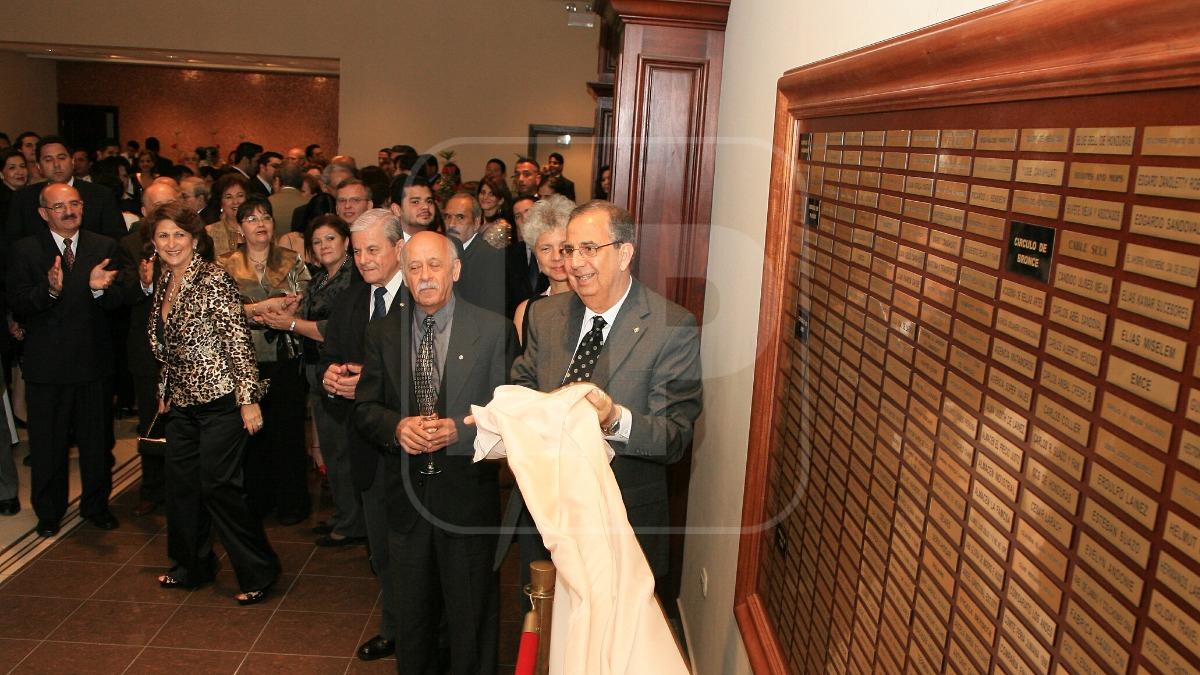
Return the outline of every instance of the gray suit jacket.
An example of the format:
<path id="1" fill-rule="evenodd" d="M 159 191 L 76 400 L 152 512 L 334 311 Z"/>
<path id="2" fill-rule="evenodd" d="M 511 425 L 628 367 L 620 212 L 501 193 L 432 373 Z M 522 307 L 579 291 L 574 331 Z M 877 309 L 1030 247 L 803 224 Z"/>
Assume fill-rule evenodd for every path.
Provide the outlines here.
<path id="1" fill-rule="evenodd" d="M 635 281 L 612 326 L 590 381 L 631 412 L 632 422 L 628 443 L 611 443 L 616 454 L 612 466 L 630 521 L 656 577 L 668 570 L 668 514 L 667 465 L 680 461 L 691 442 L 694 423 L 703 407 L 698 328 L 693 314 Z M 511 383 L 547 392 L 559 387 L 573 356 L 586 309 L 575 293 L 562 293 L 531 304 L 525 320 L 528 331 L 524 353 L 513 363 Z M 501 546 L 506 548 L 511 533 L 501 533 Z"/>

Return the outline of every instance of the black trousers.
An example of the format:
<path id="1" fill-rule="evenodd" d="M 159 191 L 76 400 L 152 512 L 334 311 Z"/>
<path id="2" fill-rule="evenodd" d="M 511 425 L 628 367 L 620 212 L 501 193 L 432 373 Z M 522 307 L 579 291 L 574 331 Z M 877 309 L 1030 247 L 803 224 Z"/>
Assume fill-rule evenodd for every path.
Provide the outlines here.
<path id="1" fill-rule="evenodd" d="M 159 503 L 165 500 L 165 444 L 139 442 L 138 451 L 141 456 L 142 472 L 140 495 L 143 500 Z M 157 412 L 157 377 L 152 375 L 133 374 L 134 391 L 139 418 L 137 427 L 138 435 L 143 436 L 148 432 Z"/>
<path id="2" fill-rule="evenodd" d="M 172 409 L 167 424 L 166 473 L 168 555 L 176 564 L 173 574 L 186 584 L 200 584 L 211 580 L 215 571 L 211 532 L 214 525 L 228 554 L 242 591 L 260 590 L 274 583 L 281 569 L 278 557 L 268 542 L 260 519 L 252 513 L 243 487 L 243 462 L 248 436 L 243 427 L 239 409 L 231 393 L 208 403 Z"/>
<path id="3" fill-rule="evenodd" d="M 389 562 L 397 611 L 396 642 L 397 669 L 403 675 L 438 675 L 436 654 L 439 646 L 439 627 L 444 616 L 451 657 L 451 673 L 458 675 L 484 675 L 496 673 L 498 660 L 499 596 L 497 573 L 492 569 L 497 537 L 493 535 L 451 535 L 420 518 L 408 533 L 399 533 L 394 530 L 389 533 Z"/>
<path id="4" fill-rule="evenodd" d="M 66 512 L 68 498 L 69 448 L 72 435 L 79 449 L 79 465 L 81 481 L 80 514 L 86 518 L 99 515 L 107 511 L 112 486 L 106 425 L 110 423 L 107 395 L 110 389 L 104 380 L 77 384 L 26 383 L 29 440 L 31 459 L 31 500 L 38 519 L 58 523 Z"/>
<path id="5" fill-rule="evenodd" d="M 298 358 L 284 361 L 258 363 L 260 378 L 270 379 L 269 391 L 261 403 L 264 428 L 251 439 L 246 460 L 246 486 L 252 508 L 257 515 L 264 517 L 275 509 L 281 518 L 307 516 L 312 508 L 308 486 L 308 472 L 309 462 L 305 440 L 304 416 L 307 399 L 307 384 Z"/>

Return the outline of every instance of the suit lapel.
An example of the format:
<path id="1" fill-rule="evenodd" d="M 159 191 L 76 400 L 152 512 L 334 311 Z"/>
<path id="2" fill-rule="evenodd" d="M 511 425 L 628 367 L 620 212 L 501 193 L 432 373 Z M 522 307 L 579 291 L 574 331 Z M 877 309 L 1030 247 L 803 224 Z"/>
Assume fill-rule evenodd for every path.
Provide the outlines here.
<path id="1" fill-rule="evenodd" d="M 387 364 L 387 372 L 389 381 L 395 384 L 399 403 L 399 409 L 402 415 L 408 416 L 409 400 L 407 383 L 410 383 L 410 352 L 411 316 L 405 303 L 401 302 L 402 296 L 395 299 L 385 318 L 378 320 L 384 322 L 385 348 L 384 352 Z M 374 288 L 368 285 L 368 289 Z"/>
<path id="2" fill-rule="evenodd" d="M 633 285 L 625 302 L 614 321 L 593 373 L 592 382 L 601 389 L 606 389 L 613 373 L 618 370 L 646 332 L 645 320 L 649 314 L 643 287 L 635 281 L 630 281 Z"/>
<path id="3" fill-rule="evenodd" d="M 476 344 L 480 338 L 478 331 L 473 329 L 475 318 L 470 306 L 460 298 L 456 298 L 456 305 L 453 318 L 447 352 L 444 356 L 443 378 L 442 387 L 445 392 L 443 399 L 447 410 L 462 409 L 456 403 L 475 365 L 479 349 Z"/>

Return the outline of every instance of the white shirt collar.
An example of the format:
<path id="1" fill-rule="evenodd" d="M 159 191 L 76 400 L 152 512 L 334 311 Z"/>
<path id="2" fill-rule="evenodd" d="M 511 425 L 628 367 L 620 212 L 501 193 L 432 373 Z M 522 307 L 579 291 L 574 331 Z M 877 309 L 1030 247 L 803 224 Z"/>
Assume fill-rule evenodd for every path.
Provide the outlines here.
<path id="1" fill-rule="evenodd" d="M 386 289 L 384 296 L 385 304 L 389 311 L 392 305 L 393 300 L 397 297 L 399 290 L 403 285 L 404 281 L 404 276 L 403 271 L 398 269 L 394 276 L 382 287 Z M 372 285 L 373 290 L 381 287 L 380 286 Z M 372 291 L 371 307 L 373 308 L 373 293 Z"/>
<path id="2" fill-rule="evenodd" d="M 580 334 L 577 340 L 576 347 L 583 338 L 592 327 L 594 316 L 602 316 L 606 322 L 603 331 L 603 337 L 606 340 L 620 310 L 627 299 L 632 287 L 632 277 L 630 277 L 628 285 L 620 300 L 602 314 L 598 314 L 585 306 L 585 311 Z"/>
<path id="3" fill-rule="evenodd" d="M 61 255 L 65 249 L 65 238 L 61 236 L 51 229 L 47 228 L 51 235 Z M 78 250 L 79 230 L 71 237 L 72 241 L 72 249 L 75 254 L 78 255 Z"/>
<path id="4" fill-rule="evenodd" d="M 467 241 L 462 242 L 464 252 L 470 245 L 478 236 L 478 232 L 474 233 Z"/>

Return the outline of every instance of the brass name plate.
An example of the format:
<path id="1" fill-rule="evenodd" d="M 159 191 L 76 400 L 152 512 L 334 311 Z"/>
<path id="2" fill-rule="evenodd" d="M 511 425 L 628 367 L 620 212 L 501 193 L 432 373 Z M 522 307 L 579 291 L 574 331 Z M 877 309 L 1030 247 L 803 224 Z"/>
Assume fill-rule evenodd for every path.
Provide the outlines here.
<path id="1" fill-rule="evenodd" d="M 1060 432 L 1083 447 L 1087 445 L 1090 432 L 1091 424 L 1087 419 L 1049 397 L 1043 394 L 1039 394 L 1036 409 L 1036 416 L 1051 428 Z"/>
<path id="2" fill-rule="evenodd" d="M 1101 656 L 1101 660 L 1114 672 L 1126 672 L 1130 655 L 1128 650 L 1112 639 L 1091 614 L 1084 610 L 1076 599 L 1072 599 L 1068 604 L 1066 615 L 1067 624 L 1071 627 L 1080 638 Z"/>
<path id="3" fill-rule="evenodd" d="M 1146 494 L 1098 463 L 1092 467 L 1089 483 L 1091 488 L 1148 530 L 1152 530 L 1158 510 L 1158 503 Z"/>
<path id="4" fill-rule="evenodd" d="M 1030 446 L 1043 458 L 1060 469 L 1070 477 L 1077 481 L 1081 478 L 1083 470 L 1083 456 L 1079 453 L 1040 427 L 1035 426 L 1031 435 Z"/>
<path id="5" fill-rule="evenodd" d="M 1008 209 L 1009 189 L 1003 188 L 979 185 L 972 185 L 969 198 L 969 203 L 973 206 L 984 207 L 1003 211 Z"/>
<path id="6" fill-rule="evenodd" d="M 1042 160 L 1022 159 L 1017 161 L 1015 180 L 1018 182 L 1039 184 L 1044 185 L 1059 186 L 1063 184 L 1065 162 L 1058 160 Z M 1071 179 L 1074 180 L 1074 173 Z"/>
<path id="7" fill-rule="evenodd" d="M 1035 348 L 1040 344 L 1041 332 L 1041 324 L 1027 319 L 1005 309 L 1000 309 L 997 315 L 996 324 L 996 330 L 1001 333 L 1007 335 Z M 993 368 L 992 373 L 998 372 Z"/>
<path id="8" fill-rule="evenodd" d="M 1040 382 L 1042 386 L 1064 397 L 1089 411 L 1093 411 L 1095 404 L 1095 386 L 1065 370 L 1060 368 L 1049 362 L 1044 362 L 1042 368 Z"/>
<path id="9" fill-rule="evenodd" d="M 936 229 L 929 232 L 929 246 L 934 249 L 950 255 L 957 256 L 961 255 L 962 241 L 962 236 L 950 234 Z"/>
<path id="10" fill-rule="evenodd" d="M 1118 244 L 1116 240 L 1088 235 L 1064 229 L 1058 232 L 1058 252 L 1062 255 L 1111 267 L 1116 265 Z"/>
<path id="11" fill-rule="evenodd" d="M 1022 441 L 1026 439 L 1028 427 L 1028 419 L 1000 402 L 989 395 L 985 398 L 984 411 L 984 416 L 996 423 L 1015 437 Z"/>
<path id="12" fill-rule="evenodd" d="M 880 181 L 880 188 L 886 190 L 897 192 L 903 192 L 905 178 L 902 174 L 886 173 L 882 173 Z"/>
<path id="13" fill-rule="evenodd" d="M 1131 475 L 1156 492 L 1161 489 L 1165 471 L 1164 463 L 1104 427 L 1098 427 L 1096 442 L 1096 455 L 1109 461 L 1122 470 Z"/>
<path id="14" fill-rule="evenodd" d="M 1013 159 L 985 157 L 980 157 L 975 159 L 972 176 L 978 178 L 1008 182 L 1012 179 L 1014 162 Z"/>
<path id="15" fill-rule="evenodd" d="M 1197 287 L 1197 281 L 1200 277 L 1200 257 L 1131 243 L 1126 245 L 1126 252 L 1123 266 L 1124 270 L 1193 288 Z"/>
<path id="16" fill-rule="evenodd" d="M 959 230 L 963 229 L 965 217 L 965 212 L 961 209 L 957 209 L 943 205 L 934 205 L 931 216 L 931 221 L 935 224 Z"/>
<path id="17" fill-rule="evenodd" d="M 1194 611 L 1200 614 L 1200 576 L 1189 569 L 1180 561 L 1166 552 L 1160 552 L 1156 574 L 1156 579 L 1180 596 L 1191 605 Z"/>
<path id="18" fill-rule="evenodd" d="M 1132 612 L 1127 609 L 1110 593 L 1106 590 L 1089 574 L 1081 569 L 1076 571 L 1072 584 L 1072 588 L 1078 596 L 1087 601 L 1088 605 L 1102 617 L 1118 634 L 1125 642 L 1132 642 L 1135 626 L 1135 618 Z"/>
<path id="19" fill-rule="evenodd" d="M 883 146 L 885 143 L 885 132 L 880 130 L 872 131 L 868 130 L 863 132 L 863 137 L 862 146 Z"/>
<path id="20" fill-rule="evenodd" d="M 914 176 L 909 176 L 906 181 L 904 191 L 908 194 L 929 197 L 933 196 L 934 190 L 934 179 Z"/>
<path id="21" fill-rule="evenodd" d="M 1130 231 L 1135 234 L 1140 234 L 1168 240 L 1194 244 L 1200 244 L 1200 213 L 1153 207 L 1135 204 L 1130 221 Z"/>
<path id="22" fill-rule="evenodd" d="M 1180 328 L 1190 328 L 1194 303 L 1192 299 L 1174 295 L 1127 281 L 1121 283 L 1118 298 L 1118 308 Z"/>
<path id="23" fill-rule="evenodd" d="M 979 150 L 996 151 L 1012 151 L 1016 149 L 1018 133 L 1017 129 L 984 129 L 979 130 L 976 141 L 976 147 Z"/>
<path id="24" fill-rule="evenodd" d="M 1118 347 L 1136 355 L 1143 357 L 1179 372 L 1183 371 L 1186 342 L 1122 319 L 1115 319 L 1112 343 Z"/>
<path id="25" fill-rule="evenodd" d="M 996 276 L 983 272 L 972 267 L 962 267 L 960 273 L 959 282 L 960 286 L 985 296 L 990 299 L 995 297 L 997 284 Z M 974 319 L 985 325 L 991 325 L 991 306 L 973 299 L 964 301 L 960 295 L 959 302 L 959 310 L 967 313 Z M 970 304 L 969 309 L 963 309 L 966 304 Z"/>
<path id="26" fill-rule="evenodd" d="M 1145 128 L 1143 135 L 1142 150 L 1142 155 L 1190 157 L 1200 157 L 1200 126 L 1151 126 Z"/>
<path id="27" fill-rule="evenodd" d="M 993 269 L 998 269 L 1000 265 L 1001 251 L 999 247 L 988 245 L 981 242 L 969 239 L 964 239 L 964 244 L 962 256 L 967 260 Z"/>
<path id="28" fill-rule="evenodd" d="M 1109 392 L 1105 392 L 1101 405 L 1101 415 L 1103 419 L 1124 430 L 1155 448 L 1165 453 L 1169 450 L 1172 428 L 1169 422 Z"/>
<path id="29" fill-rule="evenodd" d="M 1119 550 L 1144 570 L 1148 561 L 1150 546 L 1148 540 L 1100 505 L 1098 501 L 1089 498 L 1085 504 L 1083 511 L 1083 522 L 1101 537 Z"/>
<path id="30" fill-rule="evenodd" d="M 1068 335 L 1052 330 L 1048 330 L 1045 348 L 1046 353 L 1095 376 L 1099 376 L 1101 354 L 1100 350 Z"/>
<path id="31" fill-rule="evenodd" d="M 1164 535 L 1164 540 L 1177 547 L 1193 560 L 1200 560 L 1200 529 L 1184 520 L 1176 513 L 1168 510 Z"/>
<path id="32" fill-rule="evenodd" d="M 911 135 L 909 130 L 886 130 L 885 145 L 890 146 L 908 147 Z"/>
<path id="33" fill-rule="evenodd" d="M 1087 270 L 1060 263 L 1055 268 L 1053 284 L 1056 289 L 1061 289 L 1107 305 L 1112 297 L 1113 279 L 1108 276 Z"/>
<path id="34" fill-rule="evenodd" d="M 1069 187 L 1115 192 L 1126 192 L 1128 188 L 1130 167 L 1126 165 L 1072 162 L 1070 169 Z"/>
<path id="35" fill-rule="evenodd" d="M 961 155 L 941 154 L 937 156 L 936 169 L 938 173 L 960 176 L 968 176 L 971 174 L 972 160 L 971 156 Z"/>
<path id="36" fill-rule="evenodd" d="M 1050 313 L 1050 321 L 1072 329 L 1099 340 L 1103 340 L 1106 333 L 1107 313 L 1098 310 L 1094 310 L 1067 300 L 1060 296 L 1052 299 Z"/>
<path id="37" fill-rule="evenodd" d="M 1002 217 L 991 216 L 976 212 L 970 212 L 967 217 L 966 231 L 996 240 L 1003 239 L 1005 221 Z"/>
<path id="38" fill-rule="evenodd" d="M 1067 514 L 1074 515 L 1078 505 L 1079 491 L 1061 478 L 1053 471 L 1032 458 L 1027 462 L 1026 473 L 1031 485 L 1037 487 L 1046 493 L 1054 503 L 1064 510 Z"/>
<path id="39" fill-rule="evenodd" d="M 1045 305 L 1046 295 L 1044 291 L 1005 279 L 1001 284 L 1000 297 L 1001 301 L 1042 316 L 1045 311 Z M 1035 342 L 1032 346 L 1038 346 Z"/>
<path id="40" fill-rule="evenodd" d="M 976 130 L 972 129 L 949 129 L 941 131 L 940 147 L 948 149 L 973 149 L 975 145 Z"/>
<path id="41" fill-rule="evenodd" d="M 908 154 L 904 152 L 893 152 L 889 151 L 884 153 L 883 164 L 884 168 L 903 170 L 907 167 Z"/>
<path id="42" fill-rule="evenodd" d="M 1188 199 L 1200 199 L 1200 169 L 1190 168 L 1142 166 L 1138 168 L 1135 186 L 1135 194 Z"/>
<path id="43" fill-rule="evenodd" d="M 1005 397 L 1027 411 L 1031 408 L 1033 392 L 1032 387 L 1009 375 L 1003 370 L 999 368 L 990 368 L 988 375 L 988 388 Z M 1010 499 L 1016 499 L 1014 494 Z"/>
<path id="44" fill-rule="evenodd" d="M 1145 369 L 1114 355 L 1110 355 L 1106 377 L 1107 381 L 1125 390 L 1162 407 L 1171 412 L 1175 412 L 1179 393 L 1179 382 L 1170 379 L 1156 372 Z"/>
<path id="45" fill-rule="evenodd" d="M 969 188 L 967 183 L 953 181 L 941 180 L 937 182 L 936 194 L 936 198 L 942 200 L 964 203 L 968 200 Z M 910 177 L 911 182 L 916 177 Z M 930 184 L 932 187 L 932 180 Z"/>
<path id="46" fill-rule="evenodd" d="M 1124 203 L 1072 196 L 1068 196 L 1064 208 L 1063 217 L 1066 221 L 1115 230 L 1120 230 L 1124 213 Z"/>
<path id="47" fill-rule="evenodd" d="M 1012 208 L 1014 212 L 1049 218 L 1057 218 L 1061 204 L 1062 197 L 1056 194 L 1026 191 L 1022 190 L 1014 190 L 1012 196 Z"/>
<path id="48" fill-rule="evenodd" d="M 1037 361 L 1036 355 L 997 337 L 994 341 L 991 358 L 1015 370 L 1026 377 L 1033 378 Z"/>
<path id="49" fill-rule="evenodd" d="M 1181 655 L 1152 630 L 1147 629 L 1143 637 L 1142 651 L 1151 662 L 1163 672 L 1168 673 L 1187 673 L 1195 668 L 1195 657 L 1185 657 Z M 1139 669 L 1139 675 L 1146 672 L 1144 669 Z"/>
<path id="50" fill-rule="evenodd" d="M 917 201 L 910 199 L 906 199 L 903 208 L 903 215 L 908 218 L 912 218 L 917 220 L 928 221 L 930 218 L 932 206 L 930 202 Z"/>
<path id="51" fill-rule="evenodd" d="M 1077 154 L 1132 155 L 1134 144 L 1135 127 L 1101 127 L 1099 128 L 1080 128 L 1076 129 L 1072 150 Z"/>
<path id="52" fill-rule="evenodd" d="M 927 153 L 911 153 L 909 159 L 908 170 L 929 173 L 933 173 L 936 167 L 937 157 L 935 154 Z"/>
<path id="53" fill-rule="evenodd" d="M 1174 637 L 1187 647 L 1190 652 L 1194 655 L 1200 654 L 1200 623 L 1187 612 L 1168 599 L 1159 591 L 1155 590 L 1151 597 L 1148 615 L 1162 626 L 1166 633 Z"/>
<path id="54" fill-rule="evenodd" d="M 1046 152 L 1066 152 L 1069 146 L 1068 140 L 1070 133 L 1070 128 L 1035 128 L 1031 129 L 1022 129 L 1020 139 L 1020 151 Z"/>
<path id="55" fill-rule="evenodd" d="M 914 130 L 911 132 L 910 143 L 911 147 L 937 147 L 939 138 L 940 130 Z"/>
<path id="56" fill-rule="evenodd" d="M 1136 605 L 1139 601 L 1143 585 L 1143 579 L 1132 571 L 1115 556 L 1105 549 L 1087 533 L 1081 533 L 1078 547 L 1080 559 L 1086 562 L 1094 570 L 1113 585 L 1129 602 Z"/>

